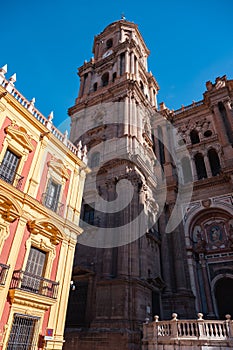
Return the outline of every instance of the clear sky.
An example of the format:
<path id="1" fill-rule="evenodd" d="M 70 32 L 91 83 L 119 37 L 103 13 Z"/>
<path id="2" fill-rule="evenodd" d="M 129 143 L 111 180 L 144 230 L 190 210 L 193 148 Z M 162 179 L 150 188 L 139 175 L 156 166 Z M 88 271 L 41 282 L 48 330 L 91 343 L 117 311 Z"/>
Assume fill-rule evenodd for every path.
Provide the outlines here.
<path id="1" fill-rule="evenodd" d="M 88 0 L 53 0 L 24 0 L 1 1 L 0 67 L 8 63 L 8 79 L 15 71 L 17 75 L 16 87 L 27 99 L 36 98 L 36 106 L 46 117 L 52 109 L 54 113 L 54 124 L 58 126 L 67 118 L 67 108 L 73 105 L 78 92 L 79 80 L 76 69 L 92 56 L 92 47 L 94 35 L 100 33 L 107 25 L 116 20 L 124 13 L 127 20 L 137 23 L 147 45 L 150 50 L 149 67 L 159 83 L 160 88 L 158 102 L 164 101 L 169 108 L 178 109 L 182 104 L 187 105 L 202 98 L 202 94 L 205 90 L 205 82 L 209 80 L 214 81 L 216 77 L 226 74 L 229 79 L 233 79 L 233 0 L 196 0 L 191 1 L 177 0 L 152 0 L 148 1 L 128 0 L 102 0 L 98 1 Z"/>

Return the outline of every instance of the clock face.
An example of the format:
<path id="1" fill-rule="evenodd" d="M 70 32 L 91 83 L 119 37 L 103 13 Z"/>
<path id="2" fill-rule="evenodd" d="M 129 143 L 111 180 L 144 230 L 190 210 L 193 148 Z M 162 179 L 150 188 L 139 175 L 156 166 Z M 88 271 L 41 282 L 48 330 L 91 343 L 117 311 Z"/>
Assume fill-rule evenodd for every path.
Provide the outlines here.
<path id="1" fill-rule="evenodd" d="M 102 58 L 105 58 L 112 54 L 113 51 L 111 50 L 106 51 L 103 55 Z"/>

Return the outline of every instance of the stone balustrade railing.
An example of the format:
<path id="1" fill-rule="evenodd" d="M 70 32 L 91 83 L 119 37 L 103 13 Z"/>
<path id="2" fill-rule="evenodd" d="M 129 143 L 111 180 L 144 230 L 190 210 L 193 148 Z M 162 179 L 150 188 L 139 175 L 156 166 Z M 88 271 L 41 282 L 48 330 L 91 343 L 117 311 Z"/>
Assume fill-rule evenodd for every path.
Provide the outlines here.
<path id="1" fill-rule="evenodd" d="M 154 316 L 154 322 L 149 323 L 147 319 L 143 326 L 143 350 L 151 349 L 160 349 L 159 344 L 171 344 L 180 342 L 184 345 L 184 349 L 188 349 L 188 345 L 190 345 L 190 341 L 194 344 L 198 345 L 206 341 L 209 343 L 221 342 L 221 347 L 224 343 L 233 345 L 233 322 L 230 315 L 226 315 L 226 320 L 203 320 L 203 314 L 198 313 L 198 320 L 181 320 L 177 319 L 177 314 L 173 313 L 172 315 L 172 319 L 167 321 L 160 321 L 158 316 Z"/>
<path id="2" fill-rule="evenodd" d="M 189 110 L 199 106 L 202 105 L 203 105 L 204 101 L 203 103 L 203 100 L 202 100 L 195 102 L 194 100 L 193 103 L 189 105 L 185 106 L 183 106 L 179 109 L 174 111 L 174 115 L 177 115 L 181 113 Z"/>
<path id="3" fill-rule="evenodd" d="M 71 143 L 68 139 L 68 130 L 64 134 L 55 127 L 52 122 L 53 116 L 53 112 L 51 112 L 47 119 L 34 105 L 36 99 L 34 98 L 30 101 L 25 98 L 15 87 L 14 84 L 16 80 L 16 74 L 14 74 L 7 80 L 5 76 L 7 69 L 7 64 L 0 69 L 0 86 L 4 87 L 7 93 L 9 93 L 26 109 L 42 124 L 47 127 L 50 132 L 59 140 L 67 146 L 69 150 L 81 159 L 87 165 L 87 150 L 86 146 L 83 147 L 81 141 L 77 147 Z"/>

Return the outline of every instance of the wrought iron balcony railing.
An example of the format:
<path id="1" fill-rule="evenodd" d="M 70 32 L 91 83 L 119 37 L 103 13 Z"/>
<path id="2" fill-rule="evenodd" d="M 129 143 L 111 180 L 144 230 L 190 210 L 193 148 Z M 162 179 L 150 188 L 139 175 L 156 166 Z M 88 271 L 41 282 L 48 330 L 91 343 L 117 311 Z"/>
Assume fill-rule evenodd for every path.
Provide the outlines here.
<path id="1" fill-rule="evenodd" d="M 5 285 L 7 274 L 8 274 L 9 266 L 5 264 L 0 263 L 0 285 Z"/>
<path id="2" fill-rule="evenodd" d="M 42 204 L 49 209 L 53 211 L 59 215 L 63 215 L 64 208 L 64 204 L 55 199 L 53 196 L 49 196 L 47 193 L 43 193 L 41 199 Z"/>
<path id="3" fill-rule="evenodd" d="M 0 178 L 6 182 L 12 185 L 18 189 L 20 189 L 21 188 L 24 177 L 16 173 L 14 170 L 2 163 L 1 165 L 0 163 Z"/>
<path id="4" fill-rule="evenodd" d="M 18 289 L 45 296 L 51 298 L 56 299 L 57 297 L 59 282 L 52 281 L 44 278 L 40 276 L 34 275 L 30 273 L 20 270 L 16 270 L 13 274 L 11 282 L 10 289 Z"/>

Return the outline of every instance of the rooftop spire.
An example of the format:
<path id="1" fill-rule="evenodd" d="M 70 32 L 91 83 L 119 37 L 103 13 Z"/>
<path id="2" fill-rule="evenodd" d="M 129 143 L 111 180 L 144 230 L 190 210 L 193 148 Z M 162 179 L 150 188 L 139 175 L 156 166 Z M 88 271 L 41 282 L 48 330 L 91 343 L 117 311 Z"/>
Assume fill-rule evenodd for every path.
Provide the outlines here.
<path id="1" fill-rule="evenodd" d="M 125 14 L 123 12 L 121 15 L 121 20 L 126 20 Z"/>

